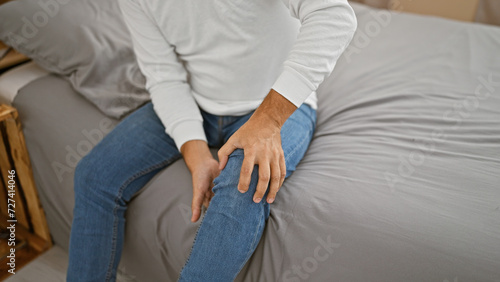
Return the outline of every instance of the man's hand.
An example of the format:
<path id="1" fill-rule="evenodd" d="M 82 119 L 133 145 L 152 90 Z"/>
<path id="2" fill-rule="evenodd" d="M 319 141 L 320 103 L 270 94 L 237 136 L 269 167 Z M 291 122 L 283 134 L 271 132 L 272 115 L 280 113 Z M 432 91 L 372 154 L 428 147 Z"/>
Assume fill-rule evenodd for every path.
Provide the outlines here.
<path id="1" fill-rule="evenodd" d="M 212 189 L 213 187 L 213 180 L 220 174 L 219 163 L 213 158 L 205 141 L 195 140 L 186 142 L 181 148 L 181 151 L 184 157 L 186 163 L 192 175 L 193 189 L 193 196 L 191 210 L 192 208 L 192 216 L 191 221 L 196 222 L 200 217 L 202 204 L 207 208 L 213 195 Z"/>
<path id="2" fill-rule="evenodd" d="M 285 98 L 272 89 L 260 106 L 246 123 L 237 131 L 233 135 L 219 151 L 218 155 L 220 163 L 219 169 L 222 170 L 227 163 L 229 155 L 236 149 L 244 149 L 244 158 L 240 174 L 238 189 L 241 193 L 245 193 L 249 187 L 254 166 L 258 164 L 259 174 L 259 179 L 256 191 L 253 198 L 255 203 L 259 203 L 262 199 L 270 183 L 270 190 L 267 196 L 267 202 L 272 203 L 286 176 L 286 168 L 283 150 L 281 144 L 281 127 L 289 116 L 298 108 Z"/>

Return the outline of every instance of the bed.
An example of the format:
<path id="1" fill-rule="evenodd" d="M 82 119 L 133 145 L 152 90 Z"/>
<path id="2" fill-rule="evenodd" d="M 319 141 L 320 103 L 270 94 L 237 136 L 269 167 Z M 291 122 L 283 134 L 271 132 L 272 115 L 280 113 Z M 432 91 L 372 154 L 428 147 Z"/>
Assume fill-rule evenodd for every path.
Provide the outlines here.
<path id="1" fill-rule="evenodd" d="M 256 251 L 239 275 L 238 281 L 500 281 L 500 28 L 496 27 L 374 9 L 360 4 L 352 4 L 358 19 L 358 31 L 332 74 L 318 89 L 318 126 L 311 145 L 305 157 L 278 194 L 262 239 Z M 76 162 L 119 121 L 106 115 L 72 86 L 71 81 L 44 70 L 34 63 L 28 63 L 0 77 L 0 93 L 4 102 L 11 102 L 19 111 L 38 189 L 55 244 L 67 250 L 74 203 L 72 177 Z M 180 160 L 160 173 L 135 196 L 127 213 L 125 247 L 120 266 L 121 277 L 134 281 L 175 281 L 188 255 L 198 224 L 190 222 L 191 180 L 184 162 Z"/>

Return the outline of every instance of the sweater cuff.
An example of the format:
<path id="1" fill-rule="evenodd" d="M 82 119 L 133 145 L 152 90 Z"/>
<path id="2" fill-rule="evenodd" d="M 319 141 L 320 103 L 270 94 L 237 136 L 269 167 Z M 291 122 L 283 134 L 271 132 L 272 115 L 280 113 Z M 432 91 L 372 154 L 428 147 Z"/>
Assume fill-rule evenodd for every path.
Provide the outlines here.
<path id="1" fill-rule="evenodd" d="M 189 141 L 194 140 L 202 140 L 206 142 L 206 136 L 204 130 L 202 121 L 194 120 L 189 120 L 178 123 L 173 130 L 171 135 L 179 151 L 183 144 Z"/>
<path id="2" fill-rule="evenodd" d="M 297 107 L 297 108 L 301 106 L 308 96 L 315 90 L 313 85 L 294 70 L 289 68 L 285 67 L 283 71 L 278 78 L 274 84 L 272 88 L 277 92 L 283 96 Z"/>

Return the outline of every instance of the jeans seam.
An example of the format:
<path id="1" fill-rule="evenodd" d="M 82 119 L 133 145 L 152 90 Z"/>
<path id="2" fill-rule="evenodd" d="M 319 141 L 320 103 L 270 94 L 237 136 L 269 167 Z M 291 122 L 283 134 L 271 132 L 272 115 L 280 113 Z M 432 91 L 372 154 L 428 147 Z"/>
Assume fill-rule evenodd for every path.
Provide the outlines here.
<path id="1" fill-rule="evenodd" d="M 312 135 L 314 132 L 316 124 L 315 123 L 314 119 L 310 116 L 312 124 L 312 129 L 309 133 L 310 138 L 308 139 L 304 138 L 303 140 L 302 138 L 302 142 L 296 145 L 291 152 L 290 152 L 285 156 L 285 160 L 287 159 L 293 154 L 306 142 L 311 142 L 312 140 Z M 310 115 L 313 115 L 314 111 L 313 113 Z"/>
<path id="2" fill-rule="evenodd" d="M 191 257 L 196 240 L 200 229 L 205 217 L 203 215 L 202 221 L 201 219 L 200 225 L 199 225 L 195 234 L 194 241 L 193 239 L 193 244 L 190 250 L 190 252 L 188 258 L 185 263 L 180 272 L 179 271 L 179 275 L 178 282 L 180 279 L 181 275 L 183 271 L 187 265 Z"/>
<path id="3" fill-rule="evenodd" d="M 169 159 L 168 159 L 157 164 L 149 167 L 137 173 L 130 177 L 120 186 L 117 197 L 115 197 L 115 206 L 113 210 L 113 229 L 112 246 L 112 250 L 110 262 L 107 270 L 106 277 L 105 281 L 110 281 L 113 270 L 113 266 L 116 255 L 117 230 L 118 221 L 117 218 L 117 207 L 119 206 L 118 202 L 122 196 L 125 188 L 132 182 L 139 177 L 144 175 L 156 169 L 163 167 L 176 160 L 181 157 L 174 157 Z"/>
<path id="4" fill-rule="evenodd" d="M 288 158 L 298 150 L 298 149 L 308 140 L 304 138 L 303 140 L 302 138 L 302 142 L 296 145 L 291 152 L 290 152 L 285 156 L 285 160 Z M 312 129 L 310 133 L 309 132 L 309 136 L 311 136 L 311 132 L 314 132 L 315 128 L 315 122 L 313 116 L 315 112 L 316 111 L 311 111 L 311 112 L 308 116 L 311 120 L 312 125 Z M 309 140 L 309 141 L 310 142 L 312 140 Z M 313 138 L 309 138 L 311 139 Z"/>
<path id="5" fill-rule="evenodd" d="M 257 231 L 253 238 L 251 246 L 253 247 L 255 243 L 257 239 L 259 229 L 260 229 L 263 224 L 264 221 L 265 223 L 265 216 L 263 210 L 265 209 L 261 209 L 261 215 L 258 228 L 257 227 Z M 248 252 L 248 253 L 246 257 L 243 262 L 238 269 L 237 274 L 239 274 L 239 273 L 242 269 L 251 256 L 253 255 L 254 251 L 252 250 L 253 248 Z M 257 247 L 256 245 L 255 248 Z M 264 220 L 262 220 L 263 218 Z"/>
<path id="6" fill-rule="evenodd" d="M 197 236 L 204 220 L 204 218 L 203 218 L 196 232 L 192 247 L 191 248 L 189 256 L 179 274 L 179 276 L 178 280 L 179 282 L 182 273 L 188 263 L 189 263 L 194 246 L 196 242 Z M 237 273 L 239 273 L 253 253 L 253 252 L 254 251 L 250 250 L 246 257 L 244 261 L 240 266 Z M 263 224 L 263 220 L 262 219 L 263 217 L 265 222 L 265 216 L 261 209 L 261 220 L 259 221 L 259 225 L 257 229 L 258 230 L 260 229 Z M 252 247 L 255 243 L 257 239 L 258 232 L 257 232 L 254 237 L 252 241 L 251 245 Z"/>
<path id="7" fill-rule="evenodd" d="M 292 151 L 291 151 L 285 156 L 285 160 L 289 158 L 290 158 L 290 156 L 294 154 L 299 148 L 301 148 L 304 143 L 308 141 L 308 139 L 304 138 L 301 142 L 294 147 Z"/>

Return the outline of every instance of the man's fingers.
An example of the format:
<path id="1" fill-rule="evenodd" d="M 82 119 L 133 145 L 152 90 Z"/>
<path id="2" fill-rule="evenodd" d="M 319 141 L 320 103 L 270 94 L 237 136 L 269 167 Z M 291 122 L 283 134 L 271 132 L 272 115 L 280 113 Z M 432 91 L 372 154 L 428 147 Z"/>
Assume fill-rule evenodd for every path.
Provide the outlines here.
<path id="1" fill-rule="evenodd" d="M 251 154 L 246 154 L 243 160 L 241 169 L 240 173 L 240 177 L 237 189 L 242 193 L 244 193 L 248 190 L 250 183 L 251 179 L 251 175 L 253 171 L 255 163 L 254 156 Z"/>
<path id="2" fill-rule="evenodd" d="M 203 203 L 203 204 L 207 209 L 208 207 L 210 202 L 213 195 L 213 192 L 211 190 L 207 190 L 209 191 L 205 192 Z"/>
<path id="3" fill-rule="evenodd" d="M 271 164 L 271 179 L 269 188 L 269 192 L 267 198 L 267 202 L 269 203 L 273 203 L 276 197 L 277 192 L 278 192 L 281 185 L 281 174 L 280 161 L 279 159 L 275 159 Z"/>
<path id="4" fill-rule="evenodd" d="M 209 202 L 210 199 L 205 195 L 204 199 L 203 200 L 203 206 L 206 208 L 208 208 Z"/>
<path id="5" fill-rule="evenodd" d="M 192 222 L 196 222 L 200 217 L 201 212 L 201 208 L 204 198 L 204 194 L 202 193 L 196 193 L 195 190 L 197 189 L 194 189 L 193 197 L 192 202 L 192 216 L 191 220 Z"/>
<path id="6" fill-rule="evenodd" d="M 271 172 L 269 164 L 269 161 L 266 160 L 266 161 L 258 163 L 259 167 L 258 166 L 259 172 L 259 177 L 255 193 L 253 199 L 255 203 L 259 203 L 262 199 L 268 187 L 271 176 Z"/>
<path id="7" fill-rule="evenodd" d="M 219 149 L 218 153 L 219 165 L 219 170 L 222 170 L 226 166 L 229 156 L 236 148 L 231 142 L 231 139 L 230 139 Z"/>
<path id="8" fill-rule="evenodd" d="M 280 188 L 283 184 L 286 176 L 286 164 L 284 156 L 284 154 L 283 150 L 281 150 L 279 158 L 280 174 L 280 181 L 279 186 Z"/>

